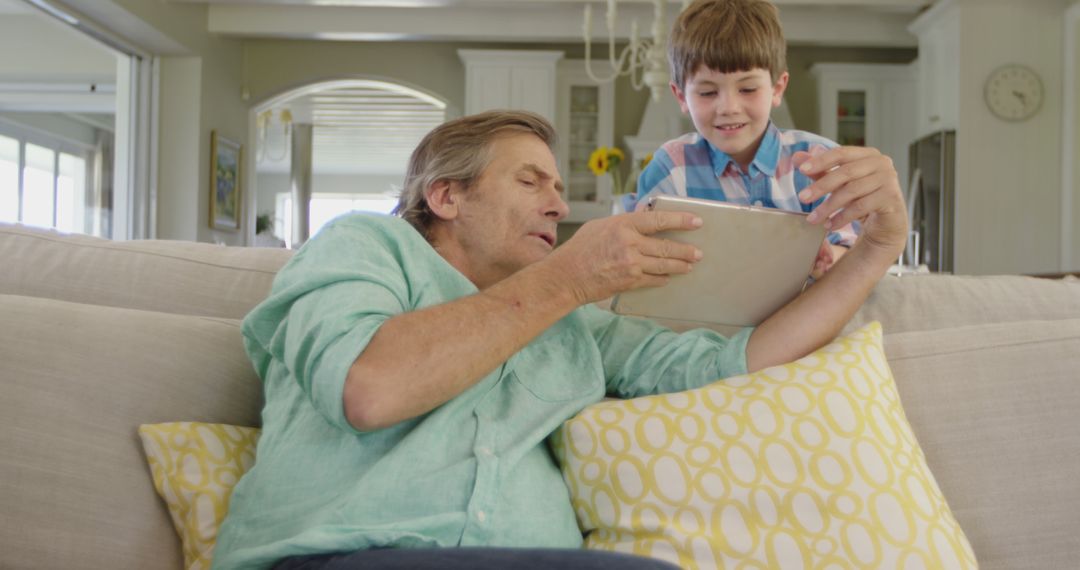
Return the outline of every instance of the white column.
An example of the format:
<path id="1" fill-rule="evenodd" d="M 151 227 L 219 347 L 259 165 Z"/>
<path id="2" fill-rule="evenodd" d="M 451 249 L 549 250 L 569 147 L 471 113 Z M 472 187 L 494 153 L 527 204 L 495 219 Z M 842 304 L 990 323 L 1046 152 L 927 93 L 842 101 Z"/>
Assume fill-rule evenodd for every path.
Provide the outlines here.
<path id="1" fill-rule="evenodd" d="M 293 124 L 291 139 L 291 160 L 290 183 L 292 202 L 292 234 L 290 238 L 290 247 L 297 248 L 309 239 L 310 204 L 312 191 L 312 167 L 313 129 L 311 124 Z"/>

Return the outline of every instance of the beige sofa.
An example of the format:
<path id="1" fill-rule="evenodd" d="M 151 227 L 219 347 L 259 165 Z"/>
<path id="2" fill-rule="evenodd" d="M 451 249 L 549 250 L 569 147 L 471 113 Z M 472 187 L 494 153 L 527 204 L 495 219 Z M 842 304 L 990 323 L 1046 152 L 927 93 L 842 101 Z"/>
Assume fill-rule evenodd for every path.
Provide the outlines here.
<path id="1" fill-rule="evenodd" d="M 121 243 L 0 224 L 0 423 L 0 568 L 180 568 L 180 547 L 165 507 L 155 493 L 136 430 L 138 424 L 186 420 L 258 425 L 260 387 L 242 350 L 238 320 L 267 293 L 276 270 L 287 261 L 290 252 L 159 241 Z M 916 276 L 884 279 L 847 329 L 874 319 L 883 322 L 886 348 L 909 418 L 943 490 L 985 569 L 1062 569 L 1080 564 L 1080 282 L 1016 277 Z"/>

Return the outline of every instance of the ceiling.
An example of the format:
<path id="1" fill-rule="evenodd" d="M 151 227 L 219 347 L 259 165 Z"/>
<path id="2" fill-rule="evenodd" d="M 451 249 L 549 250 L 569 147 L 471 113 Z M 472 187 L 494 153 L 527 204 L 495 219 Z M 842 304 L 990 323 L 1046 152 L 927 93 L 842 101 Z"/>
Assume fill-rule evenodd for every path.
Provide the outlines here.
<path id="1" fill-rule="evenodd" d="M 208 4 L 208 30 L 229 36 L 349 40 L 447 40 L 537 42 L 581 41 L 583 12 L 586 4 L 593 5 L 594 15 L 591 33 L 596 37 L 607 34 L 604 22 L 605 1 L 561 0 L 167 0 L 176 3 Z M 779 6 L 788 41 L 792 43 L 886 47 L 913 47 L 916 42 L 905 26 L 933 0 L 773 0 Z M 617 5 L 616 37 L 629 38 L 632 20 L 636 19 L 643 33 L 647 33 L 652 24 L 655 3 L 666 2 L 668 22 L 682 7 L 680 0 L 620 0 Z"/>

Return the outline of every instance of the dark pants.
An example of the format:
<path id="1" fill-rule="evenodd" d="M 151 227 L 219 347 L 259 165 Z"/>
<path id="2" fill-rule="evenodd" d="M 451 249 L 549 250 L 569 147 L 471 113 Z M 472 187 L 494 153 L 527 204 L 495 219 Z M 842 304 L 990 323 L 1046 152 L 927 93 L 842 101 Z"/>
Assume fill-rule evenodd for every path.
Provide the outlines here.
<path id="1" fill-rule="evenodd" d="M 418 549 L 376 549 L 337 554 L 293 557 L 280 561 L 273 570 L 348 570 L 363 569 L 386 570 L 581 570 L 677 570 L 677 566 L 660 560 L 612 552 L 578 549 L 477 548 L 422 548 Z"/>

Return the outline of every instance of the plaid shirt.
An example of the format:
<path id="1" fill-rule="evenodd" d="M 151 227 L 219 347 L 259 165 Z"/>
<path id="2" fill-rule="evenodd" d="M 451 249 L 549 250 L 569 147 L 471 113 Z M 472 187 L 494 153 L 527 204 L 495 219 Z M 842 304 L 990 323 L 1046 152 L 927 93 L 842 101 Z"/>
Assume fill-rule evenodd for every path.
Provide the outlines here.
<path id="1" fill-rule="evenodd" d="M 782 131 L 771 123 L 746 174 L 730 156 L 714 147 L 696 132 L 687 134 L 666 143 L 658 150 L 638 179 L 638 193 L 622 196 L 625 211 L 633 211 L 637 203 L 658 194 L 724 201 L 742 205 L 753 205 L 793 211 L 810 212 L 824 201 L 824 197 L 810 204 L 799 202 L 797 193 L 814 181 L 793 168 L 792 159 L 794 152 L 831 149 L 837 146 L 834 142 L 814 134 L 796 130 Z M 859 223 L 855 222 L 828 234 L 829 243 L 851 247 L 855 243 L 859 230 Z"/>

